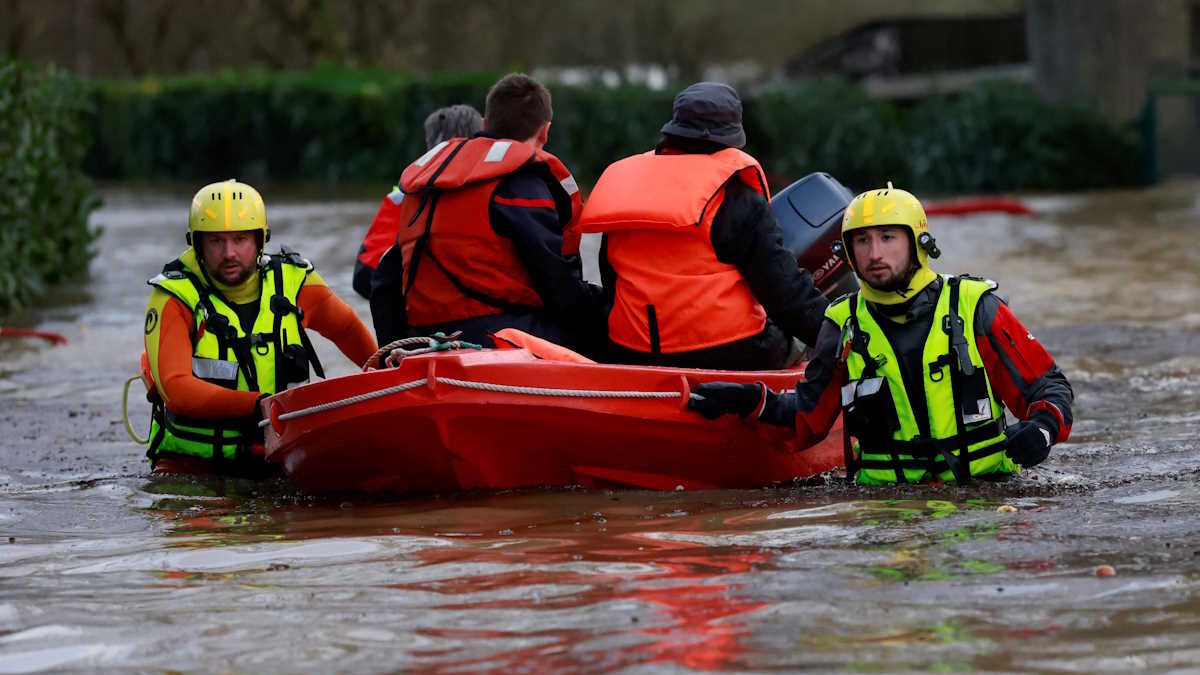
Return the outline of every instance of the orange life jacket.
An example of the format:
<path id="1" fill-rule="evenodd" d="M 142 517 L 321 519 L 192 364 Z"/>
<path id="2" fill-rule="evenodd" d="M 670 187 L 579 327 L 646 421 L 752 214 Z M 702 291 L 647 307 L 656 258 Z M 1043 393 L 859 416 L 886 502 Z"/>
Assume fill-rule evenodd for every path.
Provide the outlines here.
<path id="1" fill-rule="evenodd" d="M 653 353 L 680 353 L 732 342 L 763 331 L 767 314 L 736 267 L 718 261 L 709 233 L 716 213 L 725 198 L 724 184 L 734 175 L 769 200 L 769 191 L 763 171 L 755 158 L 733 147 L 712 154 L 656 154 L 652 151 L 626 158 L 606 168 L 590 195 L 579 226 L 583 233 L 606 233 L 608 260 L 617 274 L 614 305 L 609 316 L 609 337 L 614 343 L 637 351 Z"/>
<path id="2" fill-rule="evenodd" d="M 531 277 L 516 254 L 512 241 L 495 233 L 490 224 L 489 208 L 494 190 L 504 177 L 529 164 L 544 164 L 554 180 L 547 180 L 564 230 L 563 255 L 576 255 L 580 239 L 576 224 L 582 203 L 575 181 L 561 161 L 549 153 L 519 141 L 478 137 L 469 139 L 455 138 L 438 144 L 404 170 L 398 186 L 404 193 L 395 244 L 401 249 L 404 276 L 403 289 L 409 325 L 424 326 L 513 311 L 523 311 L 544 306 L 541 298 L 533 287 Z"/>

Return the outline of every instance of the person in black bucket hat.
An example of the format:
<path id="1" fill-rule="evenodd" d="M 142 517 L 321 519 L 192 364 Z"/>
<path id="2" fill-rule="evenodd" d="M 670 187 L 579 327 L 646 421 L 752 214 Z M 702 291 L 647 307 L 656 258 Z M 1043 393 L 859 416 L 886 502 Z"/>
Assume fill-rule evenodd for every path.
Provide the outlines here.
<path id="1" fill-rule="evenodd" d="M 682 90 L 674 99 L 672 119 L 662 127 L 661 133 L 677 137 L 703 140 L 734 148 L 745 147 L 746 139 L 742 121 L 742 104 L 739 96 L 734 88 L 723 83 L 701 82 Z"/>
<path id="2" fill-rule="evenodd" d="M 603 233 L 600 257 L 601 278 L 611 308 L 608 319 L 608 360 L 612 362 L 732 370 L 781 369 L 800 356 L 793 337 L 812 345 L 815 340 L 828 302 L 783 244 L 781 228 L 768 207 L 769 190 L 763 169 L 754 158 L 740 149 L 746 144 L 740 97 L 731 85 L 713 82 L 699 82 L 684 89 L 674 99 L 672 119 L 661 128 L 662 135 L 656 149 L 617 161 L 604 171 L 586 202 L 580 222 L 583 233 Z"/>

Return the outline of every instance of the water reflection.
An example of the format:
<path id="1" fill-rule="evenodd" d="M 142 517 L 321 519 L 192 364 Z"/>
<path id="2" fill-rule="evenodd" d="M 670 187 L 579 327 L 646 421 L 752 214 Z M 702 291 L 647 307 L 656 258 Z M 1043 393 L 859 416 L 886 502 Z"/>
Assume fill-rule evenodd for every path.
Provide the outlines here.
<path id="1" fill-rule="evenodd" d="M 0 672 L 65 670 L 283 672 L 493 671 L 676 672 L 681 670 L 1107 672 L 1187 670 L 1200 659 L 1200 519 L 1197 392 L 1200 388 L 1200 248 L 1191 245 L 1200 217 L 1194 181 L 1141 191 L 1033 199 L 1037 216 L 950 218 L 931 223 L 944 253 L 940 268 L 995 277 L 1023 320 L 1050 348 L 1077 388 L 1073 442 L 1057 447 L 1049 462 L 1007 483 L 861 490 L 826 477 L 783 489 L 671 493 L 564 490 L 446 495 L 396 500 L 312 499 L 283 482 L 147 477 L 139 449 L 126 442 L 118 417 L 120 384 L 136 367 L 146 279 L 180 247 L 183 195 L 112 194 L 96 218 L 105 228 L 88 298 L 62 296 L 39 308 L 36 320 L 72 340 L 66 348 L 0 342 L 5 447 L 0 473 Z M 271 210 L 275 235 L 315 259 L 322 274 L 365 316 L 367 307 L 348 290 L 355 241 L 379 202 L 290 203 Z M 326 341 L 316 337 L 318 351 L 334 373 L 349 371 Z M 1117 576 L 1097 577 L 1100 565 L 1113 566 Z"/>

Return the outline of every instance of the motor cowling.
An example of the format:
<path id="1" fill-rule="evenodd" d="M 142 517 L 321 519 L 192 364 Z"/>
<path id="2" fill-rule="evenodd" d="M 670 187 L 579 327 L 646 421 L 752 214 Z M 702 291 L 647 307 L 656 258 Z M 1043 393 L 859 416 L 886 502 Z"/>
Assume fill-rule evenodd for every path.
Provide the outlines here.
<path id="1" fill-rule="evenodd" d="M 807 175 L 776 194 L 770 201 L 770 207 L 781 227 L 784 246 L 794 254 L 799 265 L 810 272 L 817 287 L 826 297 L 833 298 L 858 289 L 858 280 L 847 261 L 833 252 L 833 244 L 840 240 L 843 212 L 853 198 L 853 193 L 827 173 L 819 172 Z"/>

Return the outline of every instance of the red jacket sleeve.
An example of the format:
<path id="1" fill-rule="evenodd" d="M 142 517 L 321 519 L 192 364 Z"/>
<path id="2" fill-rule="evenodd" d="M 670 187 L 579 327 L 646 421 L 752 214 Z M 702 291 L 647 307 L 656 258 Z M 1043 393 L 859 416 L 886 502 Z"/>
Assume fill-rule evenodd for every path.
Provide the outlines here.
<path id="1" fill-rule="evenodd" d="M 983 298 L 996 307 L 981 306 L 976 324 L 977 345 L 994 392 L 1019 419 L 1026 420 L 1039 413 L 1052 419 L 1057 424 L 1056 443 L 1068 440 L 1072 423 L 1073 390 L 1049 353 L 1006 305 L 990 293 Z"/>
<path id="2" fill-rule="evenodd" d="M 840 401 L 840 389 L 847 381 L 845 364 L 838 361 L 833 375 L 821 391 L 815 407 L 810 410 L 798 410 L 795 417 L 796 438 L 803 448 L 813 445 L 824 439 L 834 424 L 841 410 Z"/>
<path id="3" fill-rule="evenodd" d="M 364 238 L 358 259 L 362 263 L 372 269 L 376 268 L 380 259 L 385 251 L 394 244 L 400 224 L 401 205 L 403 198 L 403 193 L 397 190 L 384 198 Z"/>
<path id="4" fill-rule="evenodd" d="M 823 440 L 834 424 L 841 410 L 840 395 L 841 387 L 847 382 L 847 373 L 844 359 L 840 353 L 841 343 L 840 328 L 830 320 L 823 320 L 820 330 L 803 378 L 798 382 L 794 391 L 783 395 L 778 403 L 780 410 L 776 417 L 789 420 L 795 429 L 797 442 L 804 448 Z"/>

